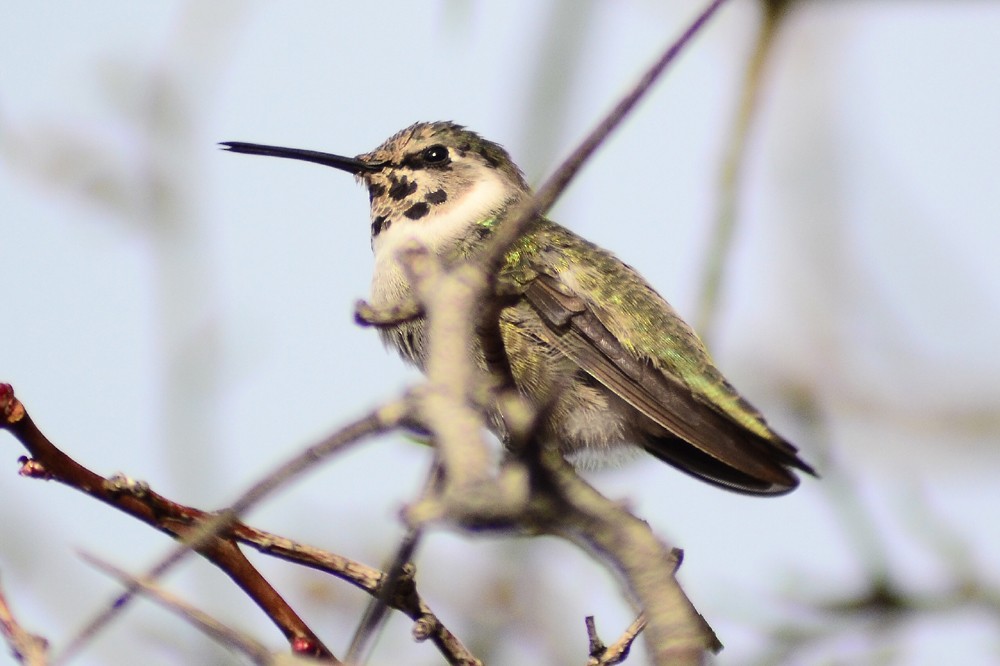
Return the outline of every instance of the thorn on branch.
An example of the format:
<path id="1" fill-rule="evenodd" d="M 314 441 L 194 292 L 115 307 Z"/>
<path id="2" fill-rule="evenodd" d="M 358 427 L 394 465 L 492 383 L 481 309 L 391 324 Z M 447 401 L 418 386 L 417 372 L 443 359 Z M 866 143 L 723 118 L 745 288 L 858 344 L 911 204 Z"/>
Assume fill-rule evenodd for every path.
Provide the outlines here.
<path id="1" fill-rule="evenodd" d="M 585 623 L 588 636 L 588 653 L 591 658 L 599 658 L 606 651 L 606 646 L 598 636 L 594 616 L 585 616 Z"/>
<path id="2" fill-rule="evenodd" d="M 411 631 L 413 637 L 416 642 L 423 642 L 433 635 L 438 628 L 439 622 L 436 617 L 425 615 L 415 621 Z"/>
<path id="3" fill-rule="evenodd" d="M 150 490 L 150 486 L 147 482 L 133 479 L 122 472 L 116 472 L 104 481 L 104 488 L 109 492 L 115 494 L 127 494 L 137 498 L 142 498 L 147 496 Z"/>
<path id="4" fill-rule="evenodd" d="M 610 646 L 605 646 L 598 636 L 593 616 L 585 618 L 588 634 L 590 652 L 587 666 L 612 666 L 624 662 L 629 655 L 632 645 L 646 625 L 646 619 L 644 614 L 640 614 L 625 631 L 617 641 Z"/>
<path id="5" fill-rule="evenodd" d="M 22 456 L 17 459 L 20 466 L 19 475 L 23 477 L 44 480 L 49 480 L 53 478 L 42 462 L 27 456 Z"/>

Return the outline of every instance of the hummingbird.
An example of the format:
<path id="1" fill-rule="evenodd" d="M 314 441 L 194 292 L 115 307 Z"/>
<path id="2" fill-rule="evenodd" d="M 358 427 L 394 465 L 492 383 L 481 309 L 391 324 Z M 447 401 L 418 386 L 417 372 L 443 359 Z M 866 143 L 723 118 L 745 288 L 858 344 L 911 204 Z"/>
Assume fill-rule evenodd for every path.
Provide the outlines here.
<path id="1" fill-rule="evenodd" d="M 499 317 L 500 335 L 517 390 L 541 411 L 537 435 L 543 445 L 555 447 L 574 464 L 588 466 L 640 448 L 693 477 L 732 491 L 761 496 L 781 495 L 795 489 L 799 481 L 792 468 L 814 475 L 814 469 L 798 456 L 797 449 L 769 426 L 760 412 L 742 397 L 717 368 L 699 336 L 638 273 L 611 253 L 541 215 L 535 217 L 506 253 L 497 281 L 512 286 L 515 296 L 504 302 Z M 240 142 L 219 144 L 233 152 L 309 161 L 348 172 L 368 189 L 374 266 L 370 302 L 377 310 L 412 302 L 412 290 L 398 256 L 401 249 L 416 240 L 447 267 L 476 259 L 516 207 L 533 194 L 524 175 L 503 147 L 454 122 L 420 122 L 397 132 L 373 151 L 350 157 L 315 151 Z M 420 315 L 378 328 L 384 341 L 409 362 L 422 369 L 427 351 L 425 319 Z"/>

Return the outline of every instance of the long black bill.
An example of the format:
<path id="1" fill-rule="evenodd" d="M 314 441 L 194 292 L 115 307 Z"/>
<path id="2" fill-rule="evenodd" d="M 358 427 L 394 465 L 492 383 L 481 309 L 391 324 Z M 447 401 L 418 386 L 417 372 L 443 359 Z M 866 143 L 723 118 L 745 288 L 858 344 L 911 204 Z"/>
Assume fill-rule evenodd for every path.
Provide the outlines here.
<path id="1" fill-rule="evenodd" d="M 353 158 L 315 151 L 241 142 L 221 142 L 220 146 L 227 150 L 238 153 L 278 157 L 306 161 L 336 168 L 355 175 L 365 172 L 378 172 L 384 167 L 384 163 L 370 163 Z"/>

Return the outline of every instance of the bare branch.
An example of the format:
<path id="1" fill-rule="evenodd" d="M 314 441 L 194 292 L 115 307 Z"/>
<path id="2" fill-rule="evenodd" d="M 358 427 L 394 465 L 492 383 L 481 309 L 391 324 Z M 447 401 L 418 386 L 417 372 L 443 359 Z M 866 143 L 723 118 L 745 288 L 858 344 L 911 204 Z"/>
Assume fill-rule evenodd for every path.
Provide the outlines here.
<path id="1" fill-rule="evenodd" d="M 577 475 L 561 457 L 545 451 L 541 459 L 554 494 L 566 504 L 548 526 L 551 533 L 561 536 L 602 557 L 608 565 L 620 573 L 648 619 L 647 638 L 655 664 L 700 664 L 706 650 L 716 652 L 723 648 L 709 625 L 704 620 L 687 597 L 674 576 L 680 560 L 680 552 L 666 547 L 653 533 L 648 524 L 634 516 L 619 504 L 604 497 Z"/>
<path id="2" fill-rule="evenodd" d="M 378 593 L 368 606 L 353 637 L 345 659 L 353 666 L 360 666 L 365 663 L 365 651 L 369 642 L 377 633 L 380 628 L 398 584 L 405 578 L 411 581 L 416 571 L 411 563 L 421 535 L 421 528 L 411 528 L 402 541 L 379 587 Z"/>
<path id="3" fill-rule="evenodd" d="M 503 262 L 505 253 L 534 217 L 547 212 L 586 162 L 607 138 L 621 123 L 651 88 L 683 49 L 726 0 L 713 0 L 678 38 L 672 41 L 670 45 L 633 87 L 545 182 L 531 199 L 520 205 L 508 221 L 498 229 L 488 250 L 484 262 L 489 275 L 495 275 Z"/>
<path id="4" fill-rule="evenodd" d="M 220 534 L 231 527 L 236 518 L 276 489 L 327 457 L 366 437 L 383 432 L 397 425 L 407 410 L 399 403 L 391 403 L 371 413 L 303 451 L 256 483 L 233 503 L 230 507 L 185 536 L 181 544 L 148 571 L 143 577 L 153 581 L 170 569 L 192 550 L 200 552 Z M 74 648 L 79 641 L 96 632 L 118 613 L 135 591 L 129 589 L 101 614 L 94 618 L 71 644 Z M 322 650 L 329 659 L 333 656 L 310 630 L 309 636 L 295 636 L 301 645 L 312 647 L 309 643 L 315 643 L 315 647 Z"/>
<path id="5" fill-rule="evenodd" d="M 205 538 L 206 530 L 216 530 L 220 539 L 233 540 L 251 547 L 262 553 L 333 575 L 374 596 L 384 587 L 385 574 L 379 570 L 336 554 L 310 546 L 234 521 L 231 514 L 226 514 L 227 520 L 194 508 L 178 504 L 152 491 L 146 483 L 117 474 L 99 483 L 109 496 L 107 502 L 177 539 L 186 538 L 191 544 Z M 42 459 L 59 459 L 53 452 L 59 449 L 47 450 L 43 435 L 33 425 L 23 421 L 27 416 L 23 406 L 14 396 L 10 385 L 0 385 L 0 426 L 10 430 L 32 452 L 43 457 L 22 461 L 22 475 L 51 479 L 75 488 L 74 481 L 89 480 L 90 476 L 73 477 L 64 473 L 79 465 L 67 457 L 60 466 L 44 463 Z M 389 606 L 404 613 L 415 621 L 414 634 L 417 640 L 431 640 L 451 664 L 480 664 L 478 660 L 438 618 L 418 594 L 413 581 L 404 579 L 396 584 L 388 600 Z M 312 634 L 290 610 L 280 597 L 263 598 L 267 603 L 257 603 L 288 637 L 294 653 L 316 654 Z M 258 575 L 254 569 L 234 568 L 233 562 L 247 562 L 238 549 L 223 558 L 212 559 L 210 550 L 202 544 L 203 554 L 245 589 Z M 337 446 L 331 437 L 302 455 L 322 458 L 331 454 Z M 292 461 L 282 469 L 293 476 L 300 468 Z M 65 659 L 73 651 L 67 648 L 59 658 Z M 23 437 L 34 443 L 30 447 Z M 53 475 L 52 469 L 63 470 Z"/>
<path id="6" fill-rule="evenodd" d="M 589 655 L 592 657 L 602 654 L 606 650 L 606 646 L 600 638 L 597 632 L 595 619 L 592 615 L 585 618 L 585 624 L 588 636 Z"/>
<path id="7" fill-rule="evenodd" d="M 378 432 L 404 413 L 389 406 L 346 428 L 309 449 L 254 486 L 234 504 L 234 508 L 217 517 L 175 503 L 151 491 L 143 484 L 117 476 L 106 479 L 79 464 L 56 447 L 38 430 L 9 385 L 0 385 L 0 426 L 10 431 L 28 450 L 32 458 L 23 460 L 21 475 L 59 481 L 121 510 L 171 536 L 188 544 L 173 552 L 169 558 L 144 577 L 153 579 L 168 568 L 192 547 L 229 575 L 267 614 L 293 644 L 310 654 L 330 659 L 332 654 L 275 590 L 246 559 L 235 543 L 218 535 L 232 528 L 234 516 L 319 460 L 365 436 Z M 131 595 L 128 591 L 81 631 L 59 658 L 64 659 L 78 649 L 126 604 Z"/>
<path id="8" fill-rule="evenodd" d="M 220 621 L 160 587 L 148 579 L 134 576 L 102 559 L 82 551 L 80 555 L 85 562 L 152 599 L 189 622 L 219 642 L 246 656 L 254 663 L 263 666 L 270 666 L 274 659 L 270 651 L 255 639 L 226 625 Z"/>

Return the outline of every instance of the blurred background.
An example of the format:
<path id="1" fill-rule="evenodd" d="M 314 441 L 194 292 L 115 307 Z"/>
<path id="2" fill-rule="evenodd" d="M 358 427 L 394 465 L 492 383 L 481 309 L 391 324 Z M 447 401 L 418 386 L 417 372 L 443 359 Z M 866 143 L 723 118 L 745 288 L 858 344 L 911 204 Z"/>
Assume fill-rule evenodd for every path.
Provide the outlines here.
<path id="1" fill-rule="evenodd" d="M 726 646 L 718 664 L 991 664 L 1000 662 L 1000 352 L 1000 85 L 1000 4 L 880 0 L 777 2 L 732 0 L 575 181 L 551 216 L 636 266 L 689 320 L 698 322 L 721 368 L 824 475 L 782 499 L 757 501 L 702 485 L 651 459 L 587 476 L 603 493 L 629 501 L 665 540 L 686 550 L 681 582 Z M 698 11 L 689 0 L 323 3 L 39 1 L 8 6 L 0 27 L 0 260 L 6 285 L 0 317 L 0 381 L 10 382 L 42 430 L 70 455 L 104 476 L 121 470 L 174 500 L 207 509 L 220 508 L 275 464 L 414 382 L 417 376 L 352 321 L 352 302 L 367 295 L 371 266 L 367 196 L 347 175 L 312 165 L 226 154 L 214 144 L 234 139 L 357 155 L 417 120 L 456 120 L 505 145 L 537 185 Z M 595 615 L 602 638 L 611 643 L 632 618 L 615 580 L 591 560 L 555 539 L 511 540 L 432 533 L 418 554 L 418 586 L 433 610 L 487 663 L 584 664 L 587 655 L 584 615 Z M 77 557 L 81 549 L 138 572 L 170 547 L 166 537 L 67 488 L 17 477 L 18 442 L 0 436 L 0 578 L 19 620 L 59 647 L 120 589 Z M 397 511 L 417 492 L 430 460 L 427 450 L 391 436 L 328 463 L 248 516 L 251 524 L 379 566 L 402 535 Z M 74 663 L 231 664 L 240 660 L 165 611 L 140 600 Z M 343 582 L 250 553 L 253 560 L 341 657 L 368 599 Z M 283 638 L 222 574 L 192 557 L 166 584 L 185 598 L 280 651 Z M 370 663 L 441 664 L 434 647 L 412 642 L 407 618 L 393 615 Z M 754 52 L 761 64 L 756 106 L 740 158 L 740 110 Z M 734 203 L 732 242 L 721 254 L 716 225 L 729 195 Z M 645 663 L 641 640 L 627 663 Z"/>

